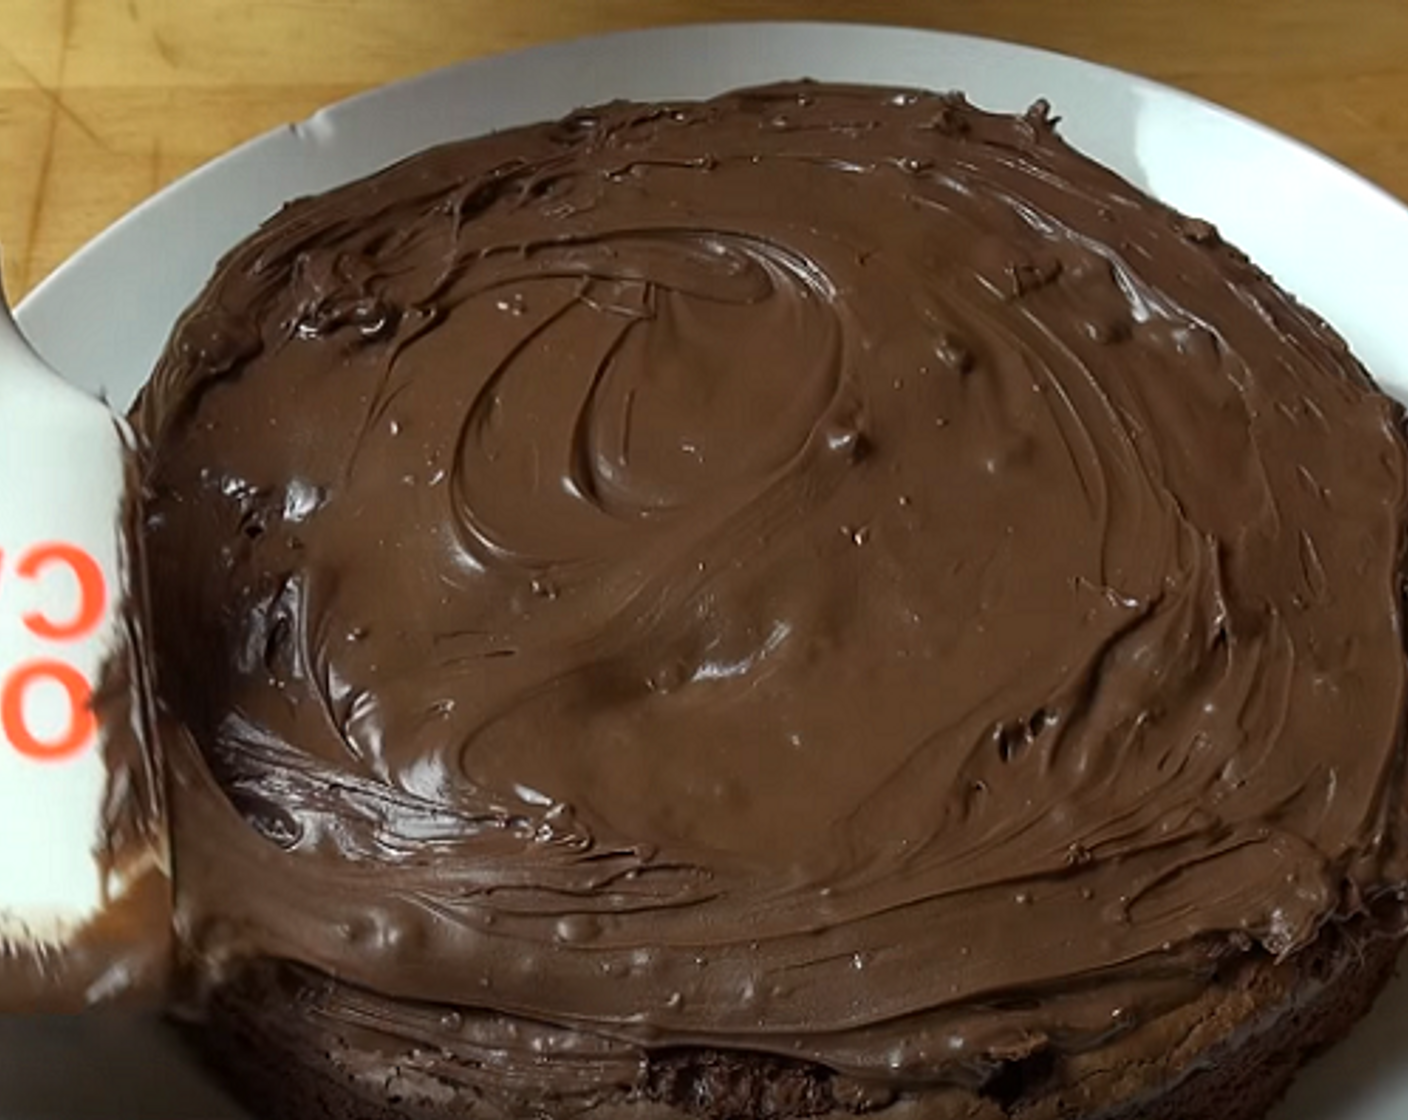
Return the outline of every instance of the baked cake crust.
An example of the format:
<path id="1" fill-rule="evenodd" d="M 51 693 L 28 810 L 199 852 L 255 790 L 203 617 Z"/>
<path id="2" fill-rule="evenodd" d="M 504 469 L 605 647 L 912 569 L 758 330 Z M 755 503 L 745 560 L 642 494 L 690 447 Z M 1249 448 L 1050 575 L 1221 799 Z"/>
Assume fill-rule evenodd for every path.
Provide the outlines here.
<path id="1" fill-rule="evenodd" d="M 505 1104 L 492 1081 L 478 1086 L 470 1067 L 456 1062 L 453 1092 L 435 1073 L 436 1057 L 417 1048 L 369 1051 L 321 1029 L 321 1015 L 336 983 L 287 964 L 260 961 L 219 991 L 188 1038 L 218 1076 L 264 1120 L 439 1120 L 448 1115 L 480 1120 L 533 1115 L 580 1115 L 612 1120 L 802 1120 L 840 1120 L 859 1115 L 930 1120 L 1258 1120 L 1280 1099 L 1305 1061 L 1349 1033 L 1393 974 L 1402 941 L 1379 934 L 1375 922 L 1328 930 L 1312 947 L 1280 965 L 1256 957 L 1241 963 L 1195 1002 L 1146 1028 L 1158 1041 L 1138 1037 L 1076 1056 L 1012 1064 L 983 1089 L 879 1088 L 847 1083 L 826 1069 L 760 1055 L 687 1049 L 642 1055 L 637 1078 L 566 1106 L 527 1092 L 520 1107 Z"/>

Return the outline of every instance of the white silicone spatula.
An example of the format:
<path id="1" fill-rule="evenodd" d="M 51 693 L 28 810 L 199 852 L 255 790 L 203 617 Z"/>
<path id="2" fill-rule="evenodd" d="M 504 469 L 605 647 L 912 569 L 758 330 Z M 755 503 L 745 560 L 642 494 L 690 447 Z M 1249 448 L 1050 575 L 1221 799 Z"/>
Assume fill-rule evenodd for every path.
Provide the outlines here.
<path id="1" fill-rule="evenodd" d="M 108 790 L 104 729 L 89 702 L 94 688 L 110 659 L 132 655 L 122 615 L 127 558 L 123 524 L 126 483 L 126 428 L 110 410 L 48 369 L 23 339 L 0 289 L 0 942 L 12 951 L 55 954 L 124 893 L 104 858 L 104 800 Z"/>

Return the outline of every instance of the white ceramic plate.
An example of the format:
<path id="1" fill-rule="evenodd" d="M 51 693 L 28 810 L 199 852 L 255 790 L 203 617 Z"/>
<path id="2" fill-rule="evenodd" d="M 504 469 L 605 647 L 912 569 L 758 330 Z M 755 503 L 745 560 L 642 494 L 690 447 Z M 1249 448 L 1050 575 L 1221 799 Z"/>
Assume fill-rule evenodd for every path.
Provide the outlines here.
<path id="1" fill-rule="evenodd" d="M 180 310 L 196 295 L 220 255 L 285 201 L 364 174 L 429 144 L 560 114 L 576 106 L 611 99 L 705 96 L 739 85 L 803 76 L 963 90 L 982 107 L 1016 112 L 1044 96 L 1066 120 L 1062 131 L 1072 142 L 1179 209 L 1211 219 L 1286 286 L 1337 326 L 1386 386 L 1408 397 L 1408 212 L 1394 199 L 1313 151 L 1229 112 L 1151 82 L 1031 49 L 951 35 L 854 26 L 749 24 L 653 30 L 561 44 L 459 66 L 352 99 L 297 125 L 258 139 L 165 190 L 83 249 L 25 300 L 19 316 L 42 352 L 74 380 L 125 406 L 145 378 Z M 200 1079 L 158 1026 L 91 1018 L 83 1021 L 0 1021 L 0 1120 L 236 1119 L 241 1115 Z M 1313 1066 L 1277 1115 L 1278 1120 L 1401 1120 L 1408 1115 L 1408 984 L 1396 983 L 1348 1042 Z"/>

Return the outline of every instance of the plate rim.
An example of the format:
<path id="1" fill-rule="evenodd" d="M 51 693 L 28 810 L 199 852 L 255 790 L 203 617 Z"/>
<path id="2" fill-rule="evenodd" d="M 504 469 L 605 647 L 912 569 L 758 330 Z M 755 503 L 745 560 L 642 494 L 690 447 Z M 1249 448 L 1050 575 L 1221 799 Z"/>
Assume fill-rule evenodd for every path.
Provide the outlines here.
<path id="1" fill-rule="evenodd" d="M 83 242 L 25 295 L 14 310 L 22 326 L 31 303 L 40 305 L 124 226 L 136 222 L 195 180 L 218 174 L 250 151 L 288 134 L 317 137 L 339 117 L 364 113 L 374 103 L 389 97 L 411 97 L 417 88 L 448 80 L 455 74 L 492 59 L 509 60 L 558 51 L 590 50 L 595 44 L 629 39 L 688 38 L 703 32 L 747 31 L 765 34 L 817 32 L 826 34 L 900 32 L 960 47 L 999 48 L 1021 56 L 1085 70 L 1092 75 L 1116 80 L 1129 87 L 1172 98 L 1293 149 L 1300 155 L 1318 161 L 1393 208 L 1408 223 L 1408 203 L 1365 174 L 1308 142 L 1204 96 L 1146 75 L 1058 50 L 1005 38 L 910 25 L 843 20 L 752 20 L 694 21 L 591 33 L 475 55 L 364 89 L 321 107 L 305 117 L 269 128 L 214 156 L 167 183 Z"/>

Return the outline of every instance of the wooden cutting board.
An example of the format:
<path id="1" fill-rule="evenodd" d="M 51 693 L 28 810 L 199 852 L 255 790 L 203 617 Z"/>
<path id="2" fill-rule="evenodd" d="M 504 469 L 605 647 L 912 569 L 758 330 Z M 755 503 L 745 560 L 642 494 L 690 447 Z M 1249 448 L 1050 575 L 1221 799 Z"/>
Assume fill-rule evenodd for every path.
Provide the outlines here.
<path id="1" fill-rule="evenodd" d="M 1323 149 L 1401 196 L 1408 196 L 1408 3 L 1399 0 L 856 0 L 300 0 L 0 0 L 0 236 L 11 295 L 18 298 L 89 238 L 166 183 L 243 140 L 354 92 L 469 57 L 571 36 L 642 25 L 715 20 L 803 18 L 905 24 L 1023 41 L 1140 72 L 1224 103 Z"/>

